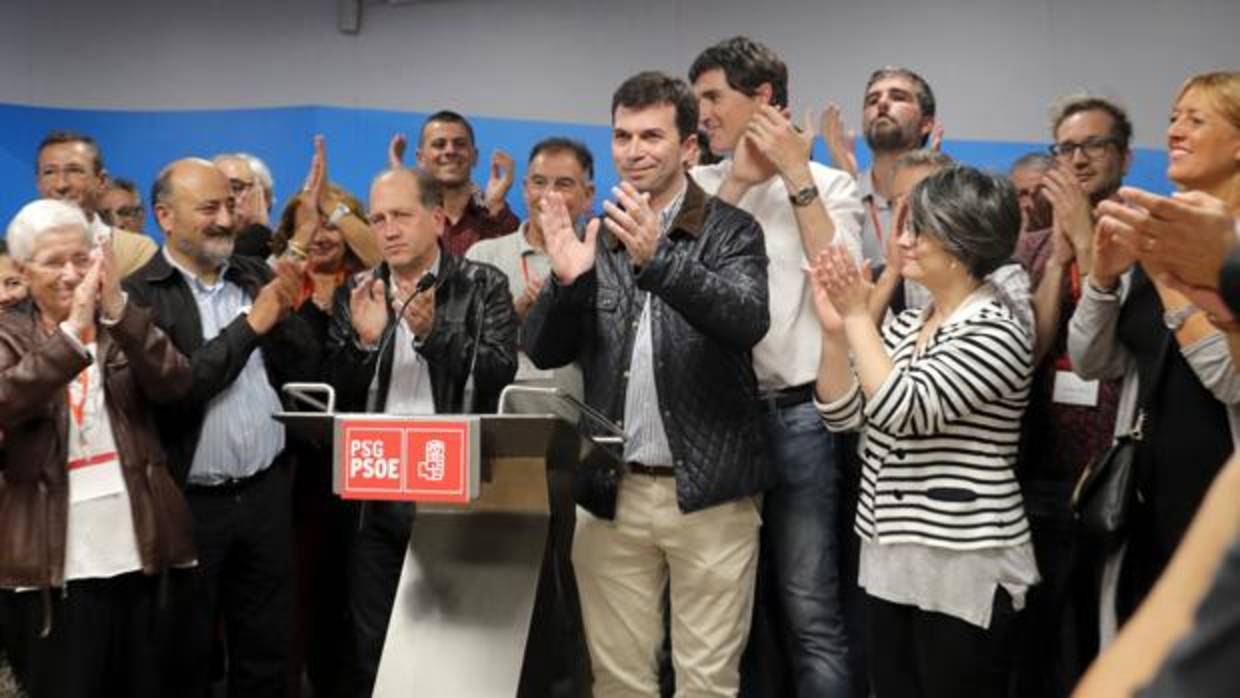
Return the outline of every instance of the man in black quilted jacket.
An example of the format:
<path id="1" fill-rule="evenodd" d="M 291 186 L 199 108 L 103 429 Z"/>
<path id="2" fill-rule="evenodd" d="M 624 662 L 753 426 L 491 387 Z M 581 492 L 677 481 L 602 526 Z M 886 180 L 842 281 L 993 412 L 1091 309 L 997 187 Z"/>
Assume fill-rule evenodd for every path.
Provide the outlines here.
<path id="1" fill-rule="evenodd" d="M 553 272 L 523 326 L 531 359 L 542 369 L 578 360 L 584 372 L 586 401 L 621 426 L 625 434 L 622 464 L 585 466 L 577 474 L 578 517 L 573 553 L 595 681 L 594 696 L 659 695 L 654 656 L 663 636 L 662 594 L 670 582 L 672 640 L 678 693 L 698 696 L 735 695 L 739 687 L 738 664 L 749 630 L 760 521 L 756 495 L 771 484 L 750 351 L 768 329 L 767 261 L 761 228 L 749 214 L 706 194 L 685 175 L 681 162 L 696 140 L 697 104 L 684 81 L 648 71 L 624 81 L 613 97 L 612 157 L 622 180 L 604 206 L 604 217 L 590 222 L 583 241 L 576 236 L 562 199 L 552 191 L 542 203 L 542 223 Z"/>

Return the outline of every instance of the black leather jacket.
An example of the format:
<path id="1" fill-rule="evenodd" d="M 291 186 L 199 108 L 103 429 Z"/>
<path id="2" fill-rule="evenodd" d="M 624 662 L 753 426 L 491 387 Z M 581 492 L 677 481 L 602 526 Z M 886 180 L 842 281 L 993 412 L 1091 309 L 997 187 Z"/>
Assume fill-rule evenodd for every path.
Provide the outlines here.
<path id="1" fill-rule="evenodd" d="M 432 331 L 417 350 L 428 362 L 436 413 L 460 413 L 464 407 L 464 391 L 475 349 L 475 336 L 479 337 L 474 373 L 475 398 L 472 412 L 495 412 L 500 391 L 513 380 L 517 369 L 516 346 L 516 317 L 506 279 L 499 269 L 453 256 L 440 247 L 440 266 L 435 288 L 435 311 Z M 336 292 L 328 335 L 328 379 L 337 391 L 338 411 L 382 412 L 387 399 L 392 369 L 393 343 L 388 342 L 381 358 L 377 351 L 362 349 L 352 325 L 349 298 L 359 279 L 368 279 L 373 272 L 367 271 L 352 277 Z M 377 405 L 367 405 L 368 392 L 378 366 L 380 380 Z M 373 271 L 387 284 L 391 276 L 385 262 Z M 394 329 L 395 311 L 389 307 L 388 333 Z"/>
<path id="2" fill-rule="evenodd" d="M 122 283 L 132 300 L 155 311 L 155 322 L 190 361 L 193 379 L 189 393 L 169 409 L 161 409 L 155 414 L 160 434 L 169 457 L 170 470 L 179 485 L 185 483 L 197 446 L 208 403 L 237 379 L 254 349 L 260 349 L 269 382 L 278 392 L 285 382 L 313 380 L 320 376 L 322 347 L 302 313 L 290 313 L 262 337 L 251 329 L 245 314 L 238 316 L 209 341 L 204 341 L 200 313 L 192 292 L 183 275 L 170 265 L 162 250 Z M 242 287 L 251 299 L 256 298 L 262 286 L 274 276 L 264 260 L 234 254 L 223 277 Z"/>
<path id="3" fill-rule="evenodd" d="M 646 293 L 650 291 L 655 380 L 665 427 L 675 464 L 679 508 L 686 513 L 761 491 L 773 484 L 773 474 L 768 465 L 764 432 L 757 408 L 757 390 L 750 352 L 769 326 L 767 259 L 761 227 L 749 214 L 706 194 L 690 179 L 679 213 L 648 263 L 638 271 L 620 242 L 605 231 L 600 233 L 594 268 L 566 287 L 551 277 L 522 327 L 529 355 L 540 368 L 558 367 L 578 359 L 584 372 L 586 402 L 621 424 L 635 333 Z M 576 494 L 579 504 L 599 517 L 614 518 L 617 487 L 622 473 L 616 467 L 584 465 L 577 474 Z"/>

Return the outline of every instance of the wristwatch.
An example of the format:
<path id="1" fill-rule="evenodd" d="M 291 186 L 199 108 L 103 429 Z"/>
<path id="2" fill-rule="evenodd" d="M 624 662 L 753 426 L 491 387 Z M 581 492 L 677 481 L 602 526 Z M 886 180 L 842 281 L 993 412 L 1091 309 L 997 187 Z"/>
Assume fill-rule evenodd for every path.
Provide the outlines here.
<path id="1" fill-rule="evenodd" d="M 819 196 L 819 191 L 816 186 L 812 184 L 800 189 L 794 193 L 789 195 L 789 200 L 794 207 L 805 207 L 815 200 Z"/>
<path id="2" fill-rule="evenodd" d="M 1198 309 L 1194 304 L 1190 303 L 1181 308 L 1164 312 L 1163 320 L 1166 327 L 1173 333 L 1179 331 L 1185 323 Z"/>
<path id="3" fill-rule="evenodd" d="M 341 202 L 338 203 L 329 216 L 327 220 L 328 225 L 334 226 L 338 224 L 340 220 L 346 216 L 351 214 L 351 211 L 345 203 Z"/>

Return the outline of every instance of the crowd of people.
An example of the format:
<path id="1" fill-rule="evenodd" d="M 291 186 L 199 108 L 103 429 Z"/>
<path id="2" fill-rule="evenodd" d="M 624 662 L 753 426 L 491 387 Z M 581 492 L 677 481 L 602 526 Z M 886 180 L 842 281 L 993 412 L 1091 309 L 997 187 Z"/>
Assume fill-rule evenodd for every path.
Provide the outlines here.
<path id="1" fill-rule="evenodd" d="M 107 172 L 99 145 L 87 134 L 53 130 L 36 148 L 35 198 L 9 222 L 0 263 L 0 637 L 22 687 L 32 696 L 206 696 L 223 685 L 230 696 L 371 696 L 416 512 L 410 503 L 343 501 L 331 494 L 331 455 L 275 422 L 288 381 L 332 384 L 340 411 L 414 415 L 495 412 L 502 388 L 514 382 L 560 387 L 610 419 L 624 435 L 621 460 L 588 462 L 573 477 L 576 512 L 557 512 L 552 532 L 566 559 L 558 597 L 536 607 L 573 620 L 536 626 L 530 641 L 555 648 L 539 676 L 522 676 L 521 696 L 995 697 L 1231 695 L 1240 688 L 1227 660 L 1240 654 L 1238 461 L 1230 461 L 1240 420 L 1240 258 L 1227 263 L 1240 240 L 1240 71 L 1194 75 L 1170 101 L 1168 196 L 1122 186 L 1132 158 L 1132 121 L 1117 102 L 1084 94 L 1054 104 L 1047 151 L 1021 156 L 1006 173 L 982 172 L 945 154 L 931 85 L 910 68 L 879 68 L 863 87 L 861 134 L 873 157 L 863 172 L 838 106 L 796 125 L 789 111 L 788 68 L 770 47 L 736 36 L 702 50 L 682 78 L 642 71 L 617 86 L 610 106 L 612 159 L 620 179 L 595 206 L 594 154 L 577 140 L 554 136 L 532 145 L 520 189 L 530 218 L 520 222 L 507 203 L 517 167 L 498 151 L 482 187 L 470 180 L 480 149 L 466 117 L 440 110 L 421 124 L 413 166 L 405 166 L 406 137 L 397 134 L 365 200 L 330 181 L 326 140 L 316 137 L 304 185 L 276 216 L 271 173 L 254 154 L 228 153 L 167 163 L 145 202 L 133 183 Z M 1119 536 L 1097 537 L 1080 522 L 1083 477 L 1114 476 L 1114 443 L 1135 442 Z M 149 204 L 164 244 L 142 233 Z M 831 164 L 811 160 L 816 138 L 824 138 Z"/>

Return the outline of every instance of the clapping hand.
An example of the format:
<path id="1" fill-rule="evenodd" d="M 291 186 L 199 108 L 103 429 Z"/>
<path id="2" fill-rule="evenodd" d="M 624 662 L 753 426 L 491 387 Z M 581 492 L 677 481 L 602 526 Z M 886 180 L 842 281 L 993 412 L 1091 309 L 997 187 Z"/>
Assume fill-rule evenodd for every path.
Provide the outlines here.
<path id="1" fill-rule="evenodd" d="M 828 263 L 828 253 L 825 249 L 819 255 L 813 266 L 806 268 L 806 272 L 809 276 L 816 313 L 824 333 L 830 335 L 837 334 L 843 331 L 844 325 L 843 319 L 830 300 L 828 289 L 829 273 L 825 268 Z"/>
<path id="2" fill-rule="evenodd" d="M 379 342 L 388 321 L 386 286 L 383 280 L 367 275 L 364 280 L 359 282 L 350 294 L 350 312 L 351 322 L 361 344 L 373 347 Z"/>
<path id="3" fill-rule="evenodd" d="M 540 207 L 540 223 L 544 236 L 545 249 L 550 258 L 552 270 L 559 282 L 566 285 L 570 284 L 593 267 L 595 262 L 595 252 L 600 222 L 597 218 L 590 221 L 586 229 L 584 242 L 578 238 L 562 195 L 553 191 L 544 195 Z"/>
<path id="4" fill-rule="evenodd" d="M 840 245 L 830 245 L 818 256 L 815 275 L 823 286 L 832 306 L 843 320 L 859 317 L 869 319 L 868 305 L 870 293 L 873 287 L 867 262 L 859 267 L 847 250 Z"/>
<path id="5" fill-rule="evenodd" d="M 854 130 L 845 128 L 839 106 L 834 104 L 828 104 L 822 116 L 822 131 L 824 140 L 835 167 L 844 171 L 856 178 L 859 171 L 855 148 L 856 135 Z"/>
<path id="6" fill-rule="evenodd" d="M 484 197 L 485 204 L 491 215 L 497 215 L 503 208 L 506 197 L 514 181 L 515 173 L 515 163 L 512 157 L 502 150 L 496 150 L 492 155 L 490 165 L 490 176 L 485 190 Z"/>
<path id="7" fill-rule="evenodd" d="M 657 246 L 660 232 L 659 217 L 649 205 L 649 193 L 639 193 L 633 185 L 627 182 L 623 182 L 611 190 L 620 205 L 609 201 L 604 202 L 605 223 L 609 230 L 625 247 L 634 266 L 643 267 L 653 255 Z"/>
<path id="8" fill-rule="evenodd" d="M 407 138 L 405 134 L 398 133 L 393 135 L 389 143 L 388 152 L 388 165 L 390 169 L 396 170 L 404 168 L 403 160 L 407 145 Z"/>
<path id="9" fill-rule="evenodd" d="M 762 105 L 751 117 L 745 133 L 748 139 L 774 167 L 777 172 L 786 179 L 805 175 L 815 136 L 812 112 L 806 111 L 803 129 L 798 131 L 785 113 L 769 105 Z"/>

